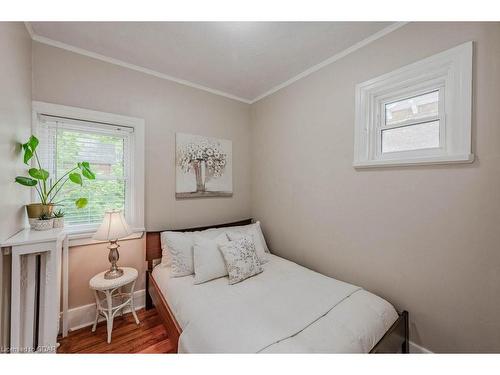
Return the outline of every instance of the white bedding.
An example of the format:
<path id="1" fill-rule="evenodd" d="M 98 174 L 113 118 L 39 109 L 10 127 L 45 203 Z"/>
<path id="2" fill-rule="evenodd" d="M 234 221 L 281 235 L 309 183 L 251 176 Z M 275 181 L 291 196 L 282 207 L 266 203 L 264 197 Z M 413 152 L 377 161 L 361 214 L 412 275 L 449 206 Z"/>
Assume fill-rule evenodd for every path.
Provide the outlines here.
<path id="1" fill-rule="evenodd" d="M 365 353 L 371 350 L 397 318 L 396 310 L 385 300 L 360 288 L 319 274 L 279 257 L 270 254 L 268 263 L 264 264 L 264 272 L 235 285 L 228 285 L 227 276 L 195 286 L 193 275 L 170 279 L 170 268 L 160 265 L 153 270 L 153 275 L 183 331 L 179 340 L 179 352 L 190 353 L 232 352 L 247 353 L 265 352 L 270 353 Z"/>

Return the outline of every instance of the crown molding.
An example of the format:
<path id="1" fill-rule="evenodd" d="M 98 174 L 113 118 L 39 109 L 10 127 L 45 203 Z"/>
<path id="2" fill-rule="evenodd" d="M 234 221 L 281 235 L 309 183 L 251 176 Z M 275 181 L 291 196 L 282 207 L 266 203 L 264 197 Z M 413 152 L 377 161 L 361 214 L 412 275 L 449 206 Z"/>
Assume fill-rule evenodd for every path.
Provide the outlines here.
<path id="1" fill-rule="evenodd" d="M 33 30 L 29 22 L 24 22 L 27 30 L 33 40 L 41 43 L 96 59 L 156 77 L 221 96 L 247 104 L 253 104 L 268 96 L 321 69 L 331 64 L 390 33 L 400 28 L 409 22 L 396 22 L 377 32 L 346 49 L 315 65 L 251 100 L 243 98 L 218 90 L 214 89 L 186 80 L 167 75 L 151 69 L 146 68 L 80 48 L 42 36 L 36 34 Z"/>
<path id="2" fill-rule="evenodd" d="M 33 39 L 35 34 L 34 33 L 33 29 L 30 23 L 28 22 L 24 22 L 24 24 L 31 38 L 32 39 Z"/>
<path id="3" fill-rule="evenodd" d="M 301 73 L 278 85 L 261 95 L 252 100 L 250 104 L 255 103 L 264 98 L 270 95 L 317 71 L 335 62 L 348 55 L 394 31 L 407 24 L 409 22 L 396 22 L 392 24 L 372 35 L 360 41 L 348 48 L 315 65 L 309 68 Z"/>

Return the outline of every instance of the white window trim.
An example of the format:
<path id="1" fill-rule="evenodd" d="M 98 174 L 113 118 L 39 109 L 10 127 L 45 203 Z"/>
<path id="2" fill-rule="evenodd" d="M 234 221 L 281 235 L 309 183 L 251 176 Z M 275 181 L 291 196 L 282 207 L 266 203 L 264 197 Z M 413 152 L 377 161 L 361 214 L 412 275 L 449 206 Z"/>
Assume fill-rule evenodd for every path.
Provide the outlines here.
<path id="1" fill-rule="evenodd" d="M 137 238 L 138 234 L 145 231 L 144 218 L 145 218 L 144 207 L 145 176 L 144 172 L 145 168 L 145 123 L 143 119 L 98 111 L 37 101 L 32 101 L 32 132 L 37 136 L 39 124 L 39 115 L 43 115 L 56 116 L 85 121 L 116 125 L 133 128 L 134 135 L 130 140 L 130 180 L 129 193 L 126 198 L 129 209 L 127 213 L 127 221 L 134 233 L 130 238 Z M 99 243 L 90 238 L 99 226 L 97 225 L 84 229 L 74 229 L 68 228 L 71 246 Z M 37 200 L 34 190 L 32 193 L 32 201 Z"/>
<path id="2" fill-rule="evenodd" d="M 355 95 L 355 117 L 354 156 L 353 167 L 358 168 L 457 163 L 470 163 L 475 159 L 471 151 L 471 117 L 472 95 L 472 64 L 473 42 L 468 42 L 456 47 L 357 85 Z M 440 148 L 406 151 L 382 154 L 377 135 L 383 117 L 380 113 L 381 106 L 395 97 L 402 97 L 419 92 L 431 91 L 440 86 L 440 108 L 445 109 L 440 118 Z"/>

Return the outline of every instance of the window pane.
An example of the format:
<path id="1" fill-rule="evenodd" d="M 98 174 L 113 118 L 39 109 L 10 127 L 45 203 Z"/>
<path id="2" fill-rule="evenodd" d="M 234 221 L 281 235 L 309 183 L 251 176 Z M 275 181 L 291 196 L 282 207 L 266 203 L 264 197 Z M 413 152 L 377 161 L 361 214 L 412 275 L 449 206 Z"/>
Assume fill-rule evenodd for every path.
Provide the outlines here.
<path id="1" fill-rule="evenodd" d="M 382 132 L 382 153 L 414 150 L 431 148 L 435 148 L 439 147 L 439 120 L 430 122 L 384 130 Z"/>
<path id="2" fill-rule="evenodd" d="M 417 121 L 430 116 L 438 116 L 439 91 L 437 90 L 432 92 L 406 99 L 387 104 L 385 106 L 386 121 L 385 121 L 386 125 L 396 125 L 408 121 L 413 120 Z"/>
<path id="3" fill-rule="evenodd" d="M 124 147 L 124 137 L 105 134 L 89 133 L 83 131 L 58 128 L 56 138 L 56 178 L 63 176 L 67 171 L 75 166 L 77 162 L 88 161 L 96 175 L 96 180 L 83 179 L 83 188 L 68 180 L 54 201 L 61 202 L 67 224 L 71 225 L 100 223 L 106 210 L 113 209 L 124 209 L 125 201 Z M 80 209 L 76 208 L 74 201 L 81 197 L 88 198 L 87 207 Z"/>

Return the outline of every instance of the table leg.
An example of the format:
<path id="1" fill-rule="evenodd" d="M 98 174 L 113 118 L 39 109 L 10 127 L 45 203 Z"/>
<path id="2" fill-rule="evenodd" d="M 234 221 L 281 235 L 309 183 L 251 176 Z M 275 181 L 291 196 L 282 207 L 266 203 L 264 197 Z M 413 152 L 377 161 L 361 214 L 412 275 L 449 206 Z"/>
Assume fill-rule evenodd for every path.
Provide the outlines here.
<path id="1" fill-rule="evenodd" d="M 108 344 L 111 343 L 111 336 L 113 327 L 113 323 L 114 315 L 113 317 L 112 295 L 112 291 L 110 290 L 105 290 L 107 305 L 107 314 L 108 312 L 107 321 L 107 340 Z"/>
<path id="2" fill-rule="evenodd" d="M 20 350 L 20 326 L 21 304 L 20 296 L 21 294 L 21 288 L 20 286 L 21 282 L 20 278 L 21 272 L 21 256 L 12 252 L 12 259 L 11 290 L 11 333 L 10 342 L 11 352 L 16 352 Z"/>
<path id="3" fill-rule="evenodd" d="M 100 308 L 100 302 L 98 292 L 97 290 L 94 290 L 94 294 L 96 302 L 96 311 L 94 323 L 92 328 L 92 332 L 95 332 L 98 321 Z"/>
<path id="4" fill-rule="evenodd" d="M 68 270 L 69 264 L 69 240 L 67 234 L 63 240 L 62 259 L 62 285 L 63 289 L 62 298 L 63 309 L 62 334 L 63 337 L 67 337 L 69 328 L 68 325 L 68 290 L 69 268 Z"/>
<path id="5" fill-rule="evenodd" d="M 130 298 L 131 310 L 133 315 L 136 322 L 136 324 L 138 324 L 140 323 L 136 313 L 134 301 L 134 297 L 135 281 L 134 281 L 131 286 L 130 293 Z"/>

